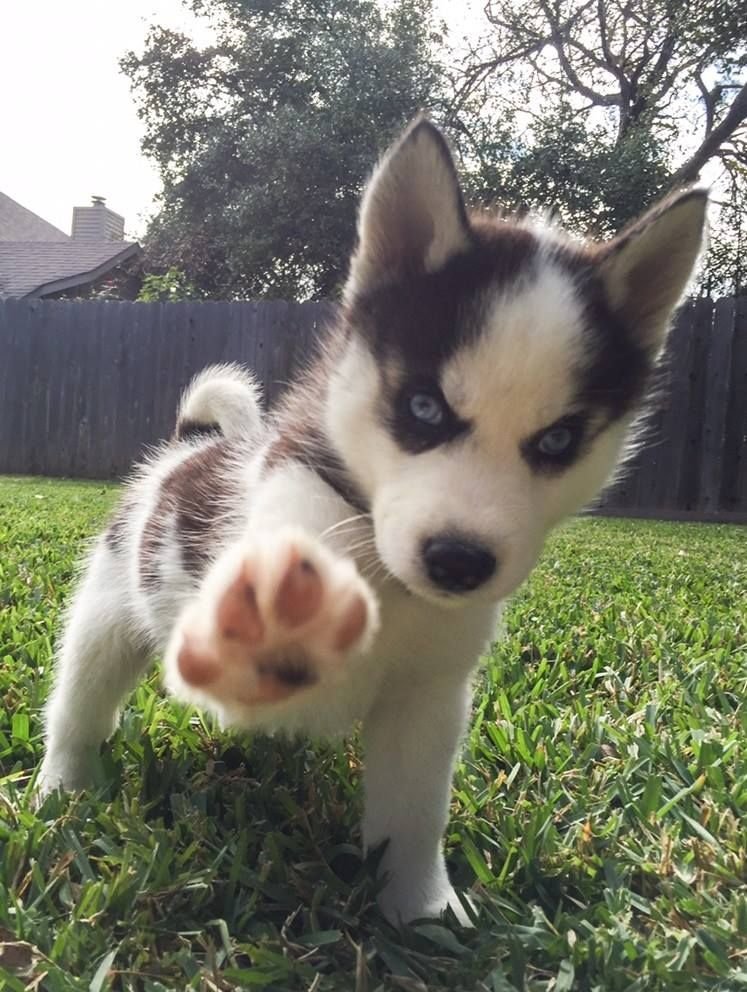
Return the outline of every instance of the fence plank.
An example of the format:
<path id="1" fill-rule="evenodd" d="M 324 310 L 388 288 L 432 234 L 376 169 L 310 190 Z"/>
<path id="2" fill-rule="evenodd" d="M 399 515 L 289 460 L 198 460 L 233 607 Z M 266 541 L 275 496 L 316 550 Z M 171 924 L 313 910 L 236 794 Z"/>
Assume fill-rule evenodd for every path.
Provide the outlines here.
<path id="1" fill-rule="evenodd" d="M 718 509 L 721 468 L 726 431 L 726 423 L 732 375 L 732 348 L 735 329 L 735 303 L 733 299 L 718 300 L 715 306 L 711 341 L 707 356 L 706 379 L 707 383 L 700 443 L 702 454 L 700 469 L 701 475 L 696 509 L 707 513 Z"/>
<path id="2" fill-rule="evenodd" d="M 692 357 L 695 311 L 694 304 L 689 304 L 681 310 L 670 333 L 665 362 L 656 393 L 661 411 L 661 427 L 657 442 L 658 465 L 651 506 L 662 508 L 676 505 L 676 492 L 679 466 L 684 442 L 682 427 L 685 419 L 689 397 L 689 384 L 688 373 Z"/>
<path id="3" fill-rule="evenodd" d="M 27 392 L 32 381 L 32 356 L 34 340 L 32 330 L 34 323 L 34 316 L 38 306 L 19 300 L 18 307 L 18 315 L 22 320 L 21 333 L 17 341 L 17 354 L 19 361 L 18 374 L 12 394 L 15 398 L 15 411 L 11 406 L 10 415 L 11 430 L 15 429 L 15 437 L 19 446 L 17 464 L 22 466 L 25 453 L 33 466 L 32 440 L 28 430 L 28 422 L 29 405 Z"/>
<path id="4" fill-rule="evenodd" d="M 688 393 L 683 426 L 684 447 L 681 454 L 677 476 L 678 484 L 676 504 L 682 510 L 696 510 L 699 496 L 698 487 L 700 478 L 701 438 L 707 383 L 706 369 L 708 352 L 712 337 L 713 305 L 710 300 L 699 300 L 695 303 L 693 333 L 690 354 L 690 366 L 688 372 Z"/>
<path id="5" fill-rule="evenodd" d="M 115 330 L 117 325 L 121 320 L 124 307 L 123 303 L 113 302 L 108 304 L 102 303 L 100 324 L 98 331 L 100 360 L 92 388 L 98 393 L 98 412 L 94 434 L 95 442 L 91 455 L 93 464 L 100 466 L 103 476 L 112 475 L 111 443 L 115 430 L 117 369 L 116 369 L 118 342 Z M 107 322 L 106 317 L 111 313 L 112 322 Z M 110 311 L 104 307 L 112 307 Z"/>
<path id="6" fill-rule="evenodd" d="M 747 509 L 747 295 L 736 299 L 734 330 L 732 342 L 732 372 L 726 418 L 726 427 L 723 452 L 719 507 L 727 513 L 735 513 Z"/>

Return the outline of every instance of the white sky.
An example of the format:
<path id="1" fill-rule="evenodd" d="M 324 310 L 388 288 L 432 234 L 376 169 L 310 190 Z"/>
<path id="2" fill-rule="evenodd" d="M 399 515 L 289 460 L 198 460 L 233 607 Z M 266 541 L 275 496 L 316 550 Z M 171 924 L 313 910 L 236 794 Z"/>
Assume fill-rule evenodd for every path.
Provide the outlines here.
<path id="1" fill-rule="evenodd" d="M 89 205 L 91 195 L 104 195 L 110 207 L 124 216 L 128 235 L 140 236 L 159 183 L 155 172 L 139 151 L 141 130 L 126 78 L 119 71 L 118 60 L 129 49 L 141 49 L 148 25 L 155 22 L 193 32 L 194 24 L 177 0 L 0 0 L 0 190 L 69 234 L 73 205 Z"/>

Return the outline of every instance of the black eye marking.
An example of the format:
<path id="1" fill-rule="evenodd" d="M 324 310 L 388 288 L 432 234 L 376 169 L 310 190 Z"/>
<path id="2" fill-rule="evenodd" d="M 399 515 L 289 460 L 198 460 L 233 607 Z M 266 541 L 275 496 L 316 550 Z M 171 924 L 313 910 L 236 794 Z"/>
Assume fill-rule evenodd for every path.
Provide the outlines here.
<path id="1" fill-rule="evenodd" d="M 548 472 L 558 472 L 570 466 L 578 456 L 584 439 L 588 416 L 582 413 L 565 416 L 537 432 L 524 442 L 521 447 L 524 458 L 535 471 Z"/>
<path id="2" fill-rule="evenodd" d="M 435 381 L 427 379 L 413 379 L 404 383 L 395 396 L 389 418 L 391 431 L 400 447 L 409 452 L 416 454 L 433 448 L 452 440 L 467 431 L 470 425 L 456 415 L 447 402 L 439 386 Z"/>

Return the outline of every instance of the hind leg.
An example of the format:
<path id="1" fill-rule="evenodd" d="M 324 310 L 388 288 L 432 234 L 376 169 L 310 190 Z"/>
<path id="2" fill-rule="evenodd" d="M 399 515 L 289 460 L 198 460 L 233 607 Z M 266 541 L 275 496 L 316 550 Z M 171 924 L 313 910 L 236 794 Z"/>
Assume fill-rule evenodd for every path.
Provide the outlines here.
<path id="1" fill-rule="evenodd" d="M 46 708 L 46 749 L 38 780 L 38 792 L 43 795 L 58 787 L 71 790 L 91 785 L 98 747 L 116 728 L 119 704 L 149 662 L 149 653 L 128 622 L 125 564 L 102 540 L 92 555 L 83 580 L 73 600 L 57 657 L 54 687 Z"/>

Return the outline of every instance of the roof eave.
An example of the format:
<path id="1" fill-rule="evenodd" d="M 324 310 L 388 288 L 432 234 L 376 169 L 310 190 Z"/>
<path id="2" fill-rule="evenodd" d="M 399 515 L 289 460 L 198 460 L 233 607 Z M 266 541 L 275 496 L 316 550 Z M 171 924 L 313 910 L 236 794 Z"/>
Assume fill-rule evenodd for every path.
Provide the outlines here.
<path id="1" fill-rule="evenodd" d="M 118 265 L 142 251 L 141 245 L 134 243 L 94 269 L 87 272 L 42 284 L 26 294 L 21 298 L 36 298 L 92 283 Z"/>

